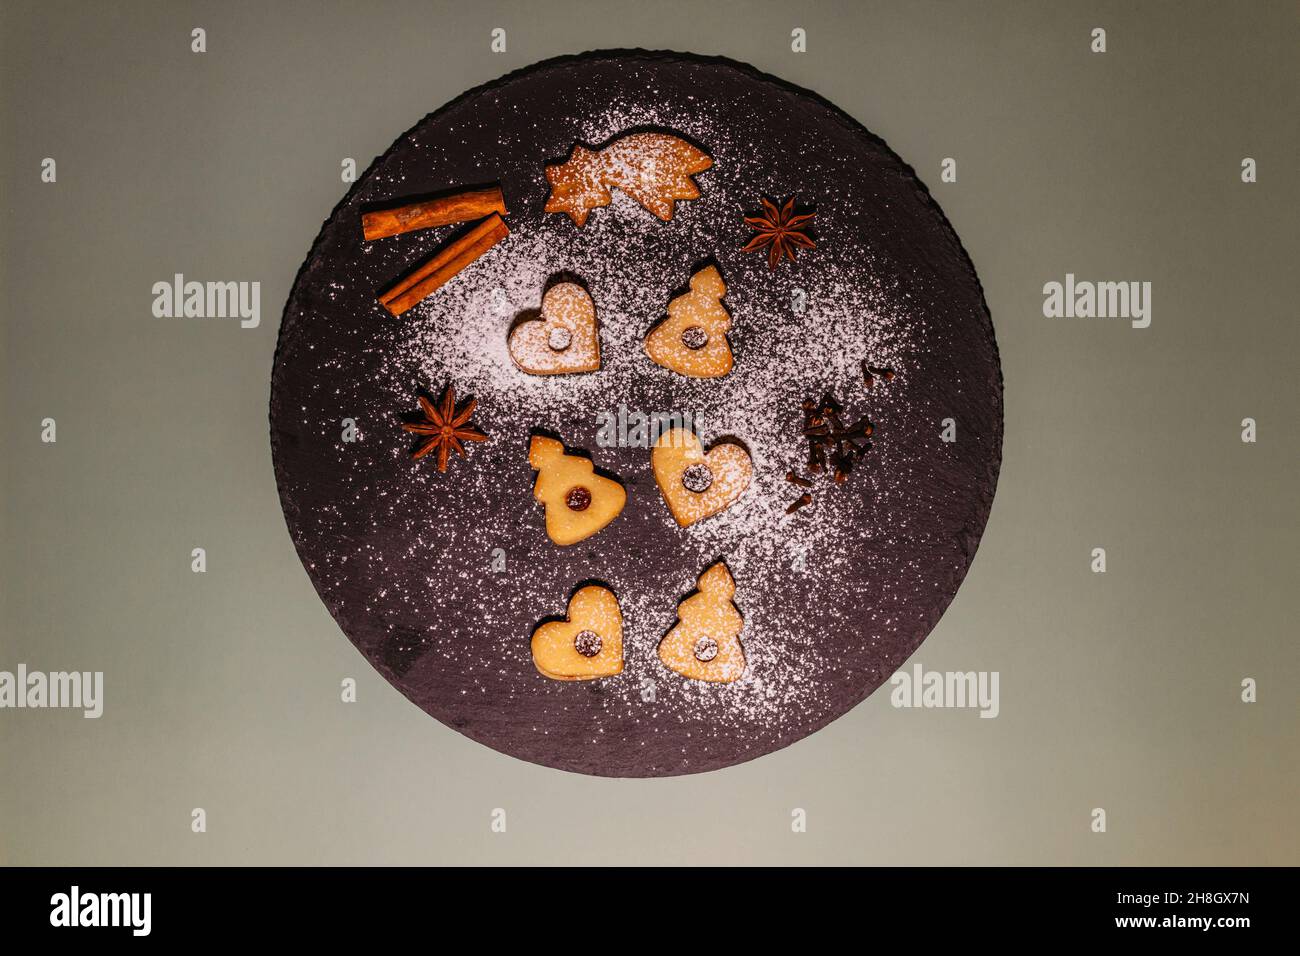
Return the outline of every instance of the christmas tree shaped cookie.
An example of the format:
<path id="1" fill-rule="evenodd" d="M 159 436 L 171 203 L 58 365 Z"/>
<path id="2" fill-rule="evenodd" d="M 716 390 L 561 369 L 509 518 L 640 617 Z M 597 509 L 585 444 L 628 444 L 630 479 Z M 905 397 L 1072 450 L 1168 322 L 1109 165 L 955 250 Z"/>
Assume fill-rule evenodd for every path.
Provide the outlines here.
<path id="1" fill-rule="evenodd" d="M 626 491 L 618 481 L 595 474 L 593 463 L 585 457 L 565 453 L 563 444 L 559 440 L 535 434 L 531 439 L 528 456 L 530 464 L 538 473 L 534 488 L 534 497 L 546 508 L 546 528 L 551 541 L 563 547 L 578 542 L 598 532 L 618 516 L 626 503 Z"/>
<path id="2" fill-rule="evenodd" d="M 739 679 L 744 671 L 745 659 L 739 636 L 743 626 L 743 618 L 732 601 L 736 585 L 724 561 L 719 561 L 707 569 L 698 579 L 697 590 L 678 605 L 678 622 L 661 641 L 658 650 L 659 657 L 666 666 L 687 678 L 716 683 L 728 683 Z"/>
<path id="3" fill-rule="evenodd" d="M 539 376 L 597 371 L 601 365 L 599 334 L 594 302 L 586 289 L 573 281 L 555 284 L 544 294 L 539 318 L 522 321 L 511 332 L 508 339 L 508 349 L 514 363 L 525 372 Z"/>
<path id="4" fill-rule="evenodd" d="M 709 265 L 691 276 L 689 291 L 671 301 L 668 306 L 668 316 L 650 331 L 645 340 L 646 352 L 654 362 L 685 376 L 700 378 L 714 378 L 726 375 L 733 367 L 733 356 L 726 334 L 733 322 L 721 300 L 726 292 L 726 286 L 716 266 Z"/>
<path id="5" fill-rule="evenodd" d="M 534 632 L 531 642 L 532 656 L 536 667 L 544 676 L 559 680 L 585 680 L 616 675 L 623 670 L 622 619 L 618 601 L 610 589 L 597 585 L 588 585 L 578 590 L 570 600 L 565 620 L 542 623 Z"/>

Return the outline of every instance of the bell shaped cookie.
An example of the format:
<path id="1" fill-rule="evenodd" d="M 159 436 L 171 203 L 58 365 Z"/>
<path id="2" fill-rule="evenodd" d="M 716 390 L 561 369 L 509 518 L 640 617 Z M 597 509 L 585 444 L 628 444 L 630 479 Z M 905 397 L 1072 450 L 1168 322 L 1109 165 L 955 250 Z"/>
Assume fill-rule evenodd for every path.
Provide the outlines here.
<path id="1" fill-rule="evenodd" d="M 735 592 L 735 583 L 725 563 L 720 561 L 709 567 L 697 580 L 697 591 L 678 604 L 678 622 L 661 641 L 658 650 L 661 661 L 672 670 L 690 679 L 719 683 L 733 682 L 742 676 L 745 666 L 745 655 L 739 639 L 744 620 L 732 601 Z"/>
<path id="2" fill-rule="evenodd" d="M 598 325 L 594 303 L 588 292 L 578 283 L 564 282 L 553 286 L 544 294 L 539 318 L 522 321 L 512 329 L 508 341 L 508 349 L 514 363 L 525 372 L 538 375 L 554 375 L 597 371 L 601 365 Z"/>
<path id="3" fill-rule="evenodd" d="M 668 306 L 668 316 L 648 333 L 645 342 L 646 352 L 654 362 L 682 375 L 697 378 L 713 378 L 725 376 L 733 367 L 733 356 L 726 334 L 732 323 L 731 317 L 721 301 L 726 292 L 726 286 L 716 266 L 710 265 L 691 276 L 689 291 L 671 301 Z"/>
<path id="4" fill-rule="evenodd" d="M 652 470 L 664 500 L 679 525 L 685 527 L 725 509 L 735 502 L 750 484 L 752 477 L 752 461 L 748 452 L 736 443 L 720 441 L 706 455 L 698 438 L 690 429 L 674 428 L 663 432 L 651 452 Z"/>
<path id="5" fill-rule="evenodd" d="M 598 532 L 616 518 L 626 504 L 626 491 L 619 482 L 595 473 L 593 463 L 585 457 L 565 453 L 562 441 L 534 434 L 529 445 L 529 462 L 538 473 L 534 487 L 534 497 L 546 508 L 546 527 L 548 535 L 555 544 L 565 546 L 576 543 Z"/>
<path id="6" fill-rule="evenodd" d="M 558 680 L 587 680 L 616 675 L 623 670 L 622 616 L 618 601 L 612 591 L 600 585 L 587 585 L 578 590 L 570 600 L 565 620 L 544 622 L 534 631 L 531 641 L 531 650 L 535 667 L 546 677 Z"/>

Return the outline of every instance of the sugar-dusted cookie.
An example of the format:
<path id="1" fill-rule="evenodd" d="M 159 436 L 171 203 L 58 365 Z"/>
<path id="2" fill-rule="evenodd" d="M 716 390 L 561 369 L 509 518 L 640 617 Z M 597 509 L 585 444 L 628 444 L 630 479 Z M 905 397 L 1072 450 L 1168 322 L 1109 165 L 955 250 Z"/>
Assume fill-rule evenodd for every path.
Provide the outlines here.
<path id="1" fill-rule="evenodd" d="M 645 350 L 653 361 L 682 375 L 699 378 L 714 378 L 726 375 L 733 367 L 733 356 L 726 334 L 731 326 L 731 317 L 721 301 L 726 292 L 726 286 L 716 266 L 708 265 L 691 276 L 689 291 L 671 301 L 667 306 L 668 317 L 651 329 L 645 340 Z"/>
<path id="2" fill-rule="evenodd" d="M 548 375 L 596 371 L 601 365 L 598 325 L 594 303 L 586 290 L 575 282 L 565 282 L 554 285 L 544 294 L 539 318 L 523 321 L 511 331 L 508 341 L 509 352 L 516 365 L 529 374 Z"/>
<path id="3" fill-rule="evenodd" d="M 696 592 L 685 599 L 678 605 L 678 622 L 661 641 L 658 650 L 661 661 L 672 670 L 690 679 L 726 684 L 740 678 L 745 668 L 745 656 L 739 638 L 743 625 L 743 618 L 732 601 L 736 585 L 724 561 L 719 561 L 708 568 L 698 579 Z"/>
<path id="4" fill-rule="evenodd" d="M 692 176 L 711 167 L 712 161 L 709 156 L 679 137 L 663 132 L 638 132 L 615 139 L 602 149 L 590 150 L 578 143 L 565 163 L 545 167 L 545 173 L 552 189 L 544 207 L 547 213 L 562 212 L 568 214 L 577 226 L 584 226 L 591 209 L 610 205 L 610 188 L 618 188 L 663 221 L 671 220 L 676 200 L 695 200 L 700 194 Z"/>
<path id="5" fill-rule="evenodd" d="M 592 462 L 585 457 L 565 453 L 561 441 L 540 435 L 533 435 L 529 448 L 529 462 L 538 473 L 534 488 L 534 498 L 546 507 L 546 531 L 553 542 L 562 546 L 574 544 L 598 532 L 616 518 L 626 504 L 626 491 L 618 481 L 596 474 Z"/>
<path id="6" fill-rule="evenodd" d="M 566 620 L 542 623 L 532 634 L 531 648 L 534 664 L 544 676 L 559 680 L 585 680 L 616 675 L 623 670 L 622 617 L 616 596 L 607 588 L 597 585 L 587 585 L 578 590 L 569 601 Z"/>
<path id="7" fill-rule="evenodd" d="M 744 447 L 732 442 L 719 442 L 706 455 L 697 436 L 687 429 L 672 428 L 661 435 L 651 452 L 652 470 L 665 502 L 679 525 L 684 527 L 717 513 L 730 506 L 747 489 L 752 477 L 752 460 Z"/>

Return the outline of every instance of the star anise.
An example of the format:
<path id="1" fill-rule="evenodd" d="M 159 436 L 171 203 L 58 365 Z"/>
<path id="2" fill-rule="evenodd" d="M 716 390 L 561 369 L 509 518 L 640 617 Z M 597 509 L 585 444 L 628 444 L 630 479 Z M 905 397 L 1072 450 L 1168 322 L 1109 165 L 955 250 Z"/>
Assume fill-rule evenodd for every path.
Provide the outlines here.
<path id="1" fill-rule="evenodd" d="M 482 442 L 487 440 L 487 436 L 472 426 L 469 420 L 478 403 L 472 398 L 460 410 L 456 409 L 454 388 L 448 384 L 439 407 L 422 394 L 417 397 L 425 422 L 402 423 L 403 430 L 428 438 L 411 453 L 411 457 L 417 460 L 436 450 L 438 454 L 438 471 L 446 472 L 451 449 L 455 450 L 463 457 L 467 456 L 463 442 L 468 441 Z"/>
<path id="2" fill-rule="evenodd" d="M 764 212 L 760 216 L 744 217 L 744 221 L 758 233 L 741 249 L 746 252 L 759 251 L 767 247 L 769 267 L 774 270 L 784 255 L 794 263 L 796 248 L 815 249 L 815 241 L 805 232 L 816 213 L 794 214 L 795 200 L 792 196 L 780 209 L 765 197 L 761 199 Z"/>

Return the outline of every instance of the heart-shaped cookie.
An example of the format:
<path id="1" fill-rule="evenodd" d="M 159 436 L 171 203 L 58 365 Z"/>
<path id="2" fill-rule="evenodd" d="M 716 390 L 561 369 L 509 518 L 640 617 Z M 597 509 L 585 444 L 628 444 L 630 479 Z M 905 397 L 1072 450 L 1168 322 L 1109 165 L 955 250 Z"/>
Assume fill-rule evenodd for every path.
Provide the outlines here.
<path id="1" fill-rule="evenodd" d="M 531 642 L 532 657 L 537 670 L 546 677 L 558 680 L 587 680 L 616 675 L 623 670 L 622 619 L 618 601 L 612 591 L 599 585 L 587 585 L 578 590 L 569 601 L 566 620 L 544 622 L 534 631 Z"/>
<path id="2" fill-rule="evenodd" d="M 519 368 L 531 374 L 550 375 L 597 371 L 601 365 L 598 327 L 593 299 L 582 286 L 572 282 L 555 284 L 544 294 L 539 318 L 522 321 L 509 333 L 508 348 L 512 359 Z"/>
<path id="3" fill-rule="evenodd" d="M 752 480 L 752 461 L 747 451 L 736 443 L 720 442 L 706 454 L 697 436 L 687 429 L 673 428 L 660 435 L 651 453 L 652 470 L 664 500 L 679 525 L 685 527 L 725 509 L 738 499 Z"/>

